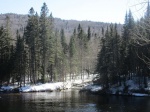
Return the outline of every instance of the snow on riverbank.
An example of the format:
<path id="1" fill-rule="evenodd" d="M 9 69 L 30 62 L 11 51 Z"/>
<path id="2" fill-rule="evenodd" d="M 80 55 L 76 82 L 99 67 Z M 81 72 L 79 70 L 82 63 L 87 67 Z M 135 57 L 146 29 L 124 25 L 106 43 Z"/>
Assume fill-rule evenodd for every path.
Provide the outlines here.
<path id="1" fill-rule="evenodd" d="M 68 77 L 66 82 L 60 82 L 50 83 L 46 83 L 44 84 L 40 83 L 33 85 L 28 85 L 20 87 L 17 86 L 17 83 L 16 86 L 4 86 L 4 85 L 0 88 L 0 92 L 14 92 L 12 91 L 21 92 L 31 92 L 46 91 L 54 91 L 56 90 L 69 89 L 73 87 L 71 86 L 82 87 L 92 82 L 93 78 L 97 75 L 95 74 L 86 75 L 88 74 L 84 75 L 84 77 L 81 81 L 81 76 L 79 76 L 74 79 L 70 81 L 70 77 L 69 79 Z"/>
<path id="2" fill-rule="evenodd" d="M 47 91 L 52 91 L 59 90 L 68 89 L 72 88 L 72 86 L 78 87 L 82 87 L 92 82 L 93 78 L 96 77 L 97 74 L 91 74 L 89 75 L 88 74 L 84 75 L 84 77 L 81 81 L 81 76 L 78 76 L 74 79 L 70 81 L 70 77 L 69 79 L 68 77 L 66 82 L 62 82 L 48 83 L 44 83 L 46 84 L 39 83 L 34 85 L 30 85 L 30 84 L 25 86 L 19 87 L 18 87 L 16 83 L 16 86 L 4 86 L 4 85 L 0 88 L 0 92 L 15 92 L 13 91 L 18 92 L 32 92 Z"/>
<path id="3" fill-rule="evenodd" d="M 94 93 L 104 94 L 119 95 L 123 95 L 136 96 L 141 97 L 146 96 L 150 96 L 150 84 L 147 85 L 149 86 L 146 88 L 143 87 L 141 90 L 141 87 L 139 87 L 138 83 L 133 80 L 128 80 L 124 83 L 126 84 L 124 86 L 123 82 L 121 86 L 113 85 L 108 89 L 107 89 L 103 91 L 103 90 L 102 86 L 98 85 L 91 84 L 86 86 L 81 89 L 81 93 L 83 91 L 88 91 Z M 150 82 L 149 80 L 148 84 L 149 83 Z"/>
<path id="4" fill-rule="evenodd" d="M 40 84 L 42 83 L 35 85 L 29 85 L 21 87 L 18 87 L 18 92 L 32 92 L 47 91 L 53 91 L 58 90 L 67 89 L 71 88 L 71 82 L 64 82 L 66 83 L 62 82 L 57 82 L 55 83 L 50 83 Z M 1 92 L 5 91 L 8 92 L 13 92 L 13 90 L 17 87 L 13 86 L 2 86 L 1 88 Z"/>
<path id="5" fill-rule="evenodd" d="M 13 86 L 2 86 L 0 90 L 1 91 L 6 90 L 4 91 L 9 91 L 13 89 L 15 87 Z"/>
<path id="6" fill-rule="evenodd" d="M 132 96 L 137 96 L 141 97 L 146 96 L 150 96 L 147 94 L 136 93 L 132 93 Z"/>
<path id="7" fill-rule="evenodd" d="M 60 82 L 56 83 L 48 83 L 36 85 L 31 86 L 27 86 L 19 88 L 19 91 L 22 92 L 30 92 L 34 91 L 32 92 L 45 91 L 52 91 L 60 89 L 63 89 L 63 82 Z"/>
<path id="8" fill-rule="evenodd" d="M 95 85 L 91 84 L 89 85 L 88 85 L 82 88 L 81 91 L 86 91 L 97 92 L 103 89 L 102 88 L 100 85 Z"/>

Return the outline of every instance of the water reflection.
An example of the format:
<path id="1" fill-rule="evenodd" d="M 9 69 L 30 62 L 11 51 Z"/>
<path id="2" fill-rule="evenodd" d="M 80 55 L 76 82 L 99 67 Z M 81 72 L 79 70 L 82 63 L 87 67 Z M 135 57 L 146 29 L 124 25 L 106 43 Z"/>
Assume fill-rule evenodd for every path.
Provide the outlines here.
<path id="1" fill-rule="evenodd" d="M 80 93 L 76 90 L 69 90 L 65 91 L 59 92 L 54 92 L 48 93 L 50 92 L 40 93 L 32 93 L 12 94 L 0 94 L 0 108 L 1 112 L 150 112 L 150 98 L 140 97 L 123 97 L 109 96 L 105 96 L 91 95 L 83 93 L 79 94 Z"/>

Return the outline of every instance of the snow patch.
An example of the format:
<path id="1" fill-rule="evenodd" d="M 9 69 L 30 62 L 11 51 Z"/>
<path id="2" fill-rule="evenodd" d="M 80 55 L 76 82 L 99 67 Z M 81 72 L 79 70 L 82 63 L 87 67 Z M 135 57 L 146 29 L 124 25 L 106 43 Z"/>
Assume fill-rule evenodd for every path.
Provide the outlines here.
<path id="1" fill-rule="evenodd" d="M 34 92 L 43 91 L 47 91 L 48 90 L 53 91 L 59 89 L 63 89 L 64 84 L 62 83 L 64 82 L 58 82 L 56 83 L 48 83 L 35 85 L 22 87 L 19 89 L 21 93 L 22 92 L 29 92 L 36 91 Z"/>
<path id="2" fill-rule="evenodd" d="M 137 90 L 139 89 L 138 83 L 137 85 L 133 80 L 128 80 L 127 82 L 126 80 L 126 85 L 129 86 L 128 90 L 134 90 L 132 89 Z"/>
<path id="3" fill-rule="evenodd" d="M 88 85 L 84 87 L 81 89 L 83 90 L 95 92 L 97 92 L 103 89 L 102 88 L 100 85 Z"/>
<path id="4" fill-rule="evenodd" d="M 135 93 L 132 93 L 133 96 L 150 96 L 147 94 Z"/>
<path id="5" fill-rule="evenodd" d="M 46 84 L 39 83 L 35 85 L 28 85 L 20 87 L 10 86 L 2 86 L 0 89 L 1 92 L 6 91 L 10 92 L 14 90 L 12 89 L 18 88 L 19 92 L 31 92 L 46 91 L 52 91 L 56 90 L 69 89 L 72 87 L 72 83 L 70 82 L 57 82 L 55 83 L 44 83 Z"/>
<path id="6" fill-rule="evenodd" d="M 5 91 L 9 91 L 13 89 L 15 87 L 11 86 L 2 86 L 1 89 Z"/>

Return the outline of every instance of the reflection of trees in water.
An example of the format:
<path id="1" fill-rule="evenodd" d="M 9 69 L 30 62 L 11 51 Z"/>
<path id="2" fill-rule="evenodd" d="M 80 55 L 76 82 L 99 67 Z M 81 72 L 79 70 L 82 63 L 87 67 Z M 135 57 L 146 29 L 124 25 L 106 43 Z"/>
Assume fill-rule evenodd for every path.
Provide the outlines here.
<path id="1" fill-rule="evenodd" d="M 120 96 L 100 96 L 99 100 L 98 101 L 97 103 L 96 101 L 96 106 L 97 110 L 105 111 L 120 112 L 149 112 L 150 110 L 149 103 L 150 105 L 150 101 L 149 97 L 148 99 L 145 97 L 136 97 Z"/>
<path id="2" fill-rule="evenodd" d="M 149 108 L 150 102 L 150 98 L 146 97 L 138 97 L 118 96 L 108 96 L 94 95 L 83 93 L 79 93 L 78 91 L 72 90 L 74 91 L 69 90 L 68 91 L 54 92 L 33 93 L 13 94 L 11 94 L 1 95 L 0 104 L 0 109 L 2 110 L 6 110 L 3 112 L 100 112 L 107 112 L 105 111 L 114 112 L 150 112 L 150 106 Z"/>

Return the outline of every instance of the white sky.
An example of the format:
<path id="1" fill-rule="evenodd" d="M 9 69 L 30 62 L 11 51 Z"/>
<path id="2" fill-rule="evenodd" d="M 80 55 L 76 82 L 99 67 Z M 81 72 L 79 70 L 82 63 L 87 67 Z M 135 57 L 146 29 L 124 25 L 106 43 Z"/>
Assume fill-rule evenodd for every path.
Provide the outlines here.
<path id="1" fill-rule="evenodd" d="M 44 2 L 46 3 L 48 7 L 50 12 L 52 12 L 54 17 L 57 17 L 63 19 L 85 20 L 97 21 L 102 22 L 123 23 L 124 23 L 124 19 L 126 11 L 130 8 L 133 13 L 134 17 L 137 18 L 143 14 L 144 13 L 140 13 L 146 8 L 142 8 L 144 4 L 133 6 L 135 4 L 146 1 L 147 0 L 0 0 L 0 13 L 4 14 L 5 13 L 11 13 L 24 14 L 28 14 L 29 9 L 33 6 L 34 10 L 38 12 L 39 15 L 42 6 Z M 141 9 L 140 10 L 140 11 L 137 10 Z"/>

